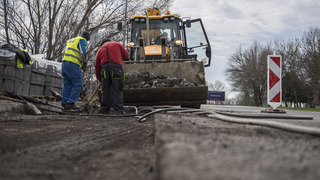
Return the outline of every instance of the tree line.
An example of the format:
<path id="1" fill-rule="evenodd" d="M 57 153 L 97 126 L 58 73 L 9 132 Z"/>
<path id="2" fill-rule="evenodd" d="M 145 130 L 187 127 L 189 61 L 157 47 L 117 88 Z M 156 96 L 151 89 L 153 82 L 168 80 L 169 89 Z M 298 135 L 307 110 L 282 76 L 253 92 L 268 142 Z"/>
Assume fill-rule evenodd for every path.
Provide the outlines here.
<path id="1" fill-rule="evenodd" d="M 116 27 L 118 22 L 126 23 L 129 17 L 137 12 L 145 11 L 149 7 L 156 7 L 160 9 L 165 9 L 171 5 L 172 0 L 165 0 L 161 1 L 157 0 L 150 1 L 146 0 L 75 0 L 71 1 L 67 0 L 1 0 L 0 5 L 0 30 L 1 43 L 13 44 L 27 50 L 32 54 L 45 54 L 47 60 L 60 60 L 62 57 L 62 52 L 67 40 L 76 36 L 86 31 L 100 38 L 111 38 L 118 41 L 124 40 L 123 31 L 118 31 Z"/>
<path id="2" fill-rule="evenodd" d="M 84 82 L 91 82 L 93 76 L 95 55 L 99 47 L 100 39 L 107 38 L 120 42 L 124 41 L 126 28 L 119 31 L 117 27 L 118 22 L 122 22 L 124 28 L 131 16 L 138 13 L 143 14 L 149 8 L 157 8 L 162 11 L 167 10 L 171 5 L 174 0 L 81 0 L 14 0 L 0 0 L 0 44 L 12 44 L 20 48 L 26 49 L 31 54 L 44 54 L 44 58 L 48 60 L 61 61 L 63 57 L 63 51 L 66 45 L 67 40 L 77 36 L 86 31 L 91 34 L 91 39 L 88 43 L 87 49 L 88 61 L 87 70 L 84 75 Z"/>
<path id="3" fill-rule="evenodd" d="M 310 107 L 315 107 L 315 105 L 319 105 L 320 83 L 320 28 L 310 28 L 303 33 L 301 37 L 288 40 L 278 39 L 264 45 L 255 40 L 250 47 L 243 50 L 241 46 L 228 58 L 228 66 L 226 70 L 227 79 L 230 83 L 233 91 L 240 92 L 239 101 L 241 105 L 250 105 L 261 106 L 266 105 L 267 85 L 267 56 L 275 53 L 282 56 L 282 98 L 285 106 L 291 106 L 300 107 L 302 103 L 306 104 Z"/>

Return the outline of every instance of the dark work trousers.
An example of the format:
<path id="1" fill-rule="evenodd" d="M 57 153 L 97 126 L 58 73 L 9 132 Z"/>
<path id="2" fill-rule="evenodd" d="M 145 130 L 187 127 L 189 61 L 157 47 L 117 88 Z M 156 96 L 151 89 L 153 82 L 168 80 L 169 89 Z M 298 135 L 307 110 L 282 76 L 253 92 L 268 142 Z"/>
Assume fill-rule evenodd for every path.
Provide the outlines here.
<path id="1" fill-rule="evenodd" d="M 122 66 L 120 64 L 112 63 L 107 63 L 102 66 L 101 77 L 102 89 L 101 110 L 101 111 L 105 112 L 109 112 L 111 107 L 111 103 L 113 104 L 113 108 L 118 112 L 122 112 L 124 111 L 123 104 L 123 94 L 124 78 L 124 74 Z"/>

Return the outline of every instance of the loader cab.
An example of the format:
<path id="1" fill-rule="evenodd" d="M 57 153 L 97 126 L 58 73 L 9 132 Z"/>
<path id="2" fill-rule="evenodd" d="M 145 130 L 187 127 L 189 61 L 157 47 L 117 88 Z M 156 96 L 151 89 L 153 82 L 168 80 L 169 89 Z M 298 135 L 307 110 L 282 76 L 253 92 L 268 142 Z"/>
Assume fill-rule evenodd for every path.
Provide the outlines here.
<path id="1" fill-rule="evenodd" d="M 141 52 L 138 48 L 144 47 L 145 58 L 147 62 L 158 59 L 161 59 L 161 46 L 165 45 L 166 53 L 168 61 L 181 60 L 193 60 L 202 61 L 205 66 L 210 66 L 211 56 L 211 48 L 206 33 L 202 24 L 201 19 L 183 21 L 177 14 L 171 14 L 167 12 L 165 15 L 137 16 L 130 17 L 130 43 L 127 44 L 130 56 L 130 60 L 137 61 Z M 163 43 L 163 38 L 165 39 L 165 43 Z"/>
<path id="2" fill-rule="evenodd" d="M 149 45 L 161 45 L 160 42 L 160 37 L 166 35 L 167 40 L 167 46 L 172 45 L 175 39 L 179 38 L 178 31 L 178 24 L 177 20 L 170 20 L 166 18 L 160 19 L 150 19 L 149 22 L 149 38 L 146 26 L 146 18 L 140 18 L 142 17 L 138 18 L 135 18 L 135 19 L 131 21 L 132 26 L 131 24 L 132 29 L 131 34 L 131 40 L 134 44 L 138 44 L 138 39 L 142 37 L 146 46 Z"/>
<path id="3" fill-rule="evenodd" d="M 179 59 L 182 52 L 181 48 L 181 44 L 177 45 L 175 43 L 176 40 L 181 40 L 180 25 L 179 27 L 180 22 L 178 17 L 172 16 L 149 16 L 149 22 L 147 22 L 148 19 L 144 16 L 136 16 L 131 18 L 130 22 L 131 28 L 129 48 L 130 60 L 137 60 L 139 56 L 139 50 L 138 52 L 139 46 L 141 49 L 141 44 L 139 44 L 139 39 L 142 39 L 143 43 L 143 46 L 145 50 L 145 59 L 149 62 L 157 59 L 161 59 L 162 48 L 161 47 L 162 45 L 161 38 L 165 38 L 165 42 L 167 59 Z"/>

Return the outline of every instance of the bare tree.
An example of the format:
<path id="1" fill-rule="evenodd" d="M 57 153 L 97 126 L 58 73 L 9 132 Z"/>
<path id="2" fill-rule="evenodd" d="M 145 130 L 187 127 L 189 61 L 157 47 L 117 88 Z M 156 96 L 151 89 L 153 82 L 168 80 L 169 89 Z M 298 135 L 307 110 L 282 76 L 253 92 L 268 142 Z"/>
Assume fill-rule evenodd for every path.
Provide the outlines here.
<path id="1" fill-rule="evenodd" d="M 302 47 L 303 57 L 302 56 L 303 67 L 305 68 L 308 80 L 312 89 L 313 97 L 313 106 L 315 105 L 319 105 L 320 91 L 320 29 L 318 28 L 310 28 L 309 30 L 304 33 L 302 39 L 301 38 L 302 43 Z"/>
<path id="2" fill-rule="evenodd" d="M 250 101 L 248 101 L 248 97 L 253 98 L 253 104 L 257 106 L 262 106 L 266 95 L 266 87 L 267 63 L 266 59 L 268 54 L 269 56 L 272 52 L 271 45 L 261 46 L 256 40 L 251 47 L 244 51 L 240 47 L 234 54 L 230 56 L 229 61 L 228 67 L 226 73 L 228 77 L 228 81 L 230 81 L 234 91 L 238 91 L 243 93 L 243 95 L 247 101 L 245 105 L 250 105 Z"/>
<path id="3" fill-rule="evenodd" d="M 308 82 L 307 81 L 307 74 L 304 68 L 302 59 L 303 55 L 301 49 L 301 45 L 300 41 L 297 37 L 296 39 L 286 41 L 277 39 L 274 44 L 276 49 L 277 53 L 281 55 L 283 60 L 282 73 L 282 84 L 283 100 L 286 106 L 294 105 L 296 107 L 300 106 L 300 103 L 310 103 L 310 97 L 311 95 Z"/>
<path id="4" fill-rule="evenodd" d="M 0 27 L 5 29 L 5 33 L 0 32 L 1 35 L 7 42 L 12 41 L 15 45 L 23 47 L 33 54 L 46 53 L 46 59 L 61 60 L 62 56 L 62 51 L 67 40 L 78 35 L 84 31 L 97 34 L 101 37 L 111 37 L 115 40 L 119 41 L 124 38 L 116 27 L 118 21 L 127 21 L 126 17 L 132 15 L 138 11 L 143 11 L 144 5 L 151 2 L 144 0 L 76 0 L 72 1 L 62 0 L 20 0 L 14 1 L 2 0 L 0 11 L 0 15 L 5 21 L 0 23 Z M 171 4 L 172 0 L 164 1 L 151 1 L 153 6 L 165 9 Z M 128 5 L 127 10 L 125 14 L 125 5 Z"/>
<path id="5" fill-rule="evenodd" d="M 0 39 L 6 39 L 6 43 L 10 43 L 28 50 L 32 54 L 45 54 L 45 58 L 50 60 L 61 61 L 63 56 L 63 50 L 68 39 L 72 38 L 86 31 L 96 37 L 103 38 L 110 38 L 116 41 L 120 41 L 124 40 L 124 29 L 120 31 L 117 28 L 118 22 L 122 22 L 126 25 L 129 18 L 137 12 L 144 12 L 148 8 L 157 8 L 163 11 L 170 6 L 173 0 L 166 0 L 162 1 L 156 0 L 151 1 L 145 0 L 75 0 L 71 1 L 65 0 L 18 0 L 14 1 L 2 0 L 0 6 L 0 18 L 5 20 L 0 22 L 0 28 L 6 31 L 0 31 Z M 89 42 L 87 47 L 88 61 L 87 71 L 84 75 L 85 82 L 91 81 L 93 76 L 95 54 L 98 48 L 98 41 L 94 44 Z"/>
<path id="6" fill-rule="evenodd" d="M 224 91 L 225 90 L 225 86 L 223 82 L 218 80 L 213 83 L 215 84 L 209 83 L 209 90 L 218 91 Z"/>
<path id="7" fill-rule="evenodd" d="M 170 7 L 173 2 L 172 0 L 155 0 L 151 1 L 146 1 L 143 5 L 144 9 L 151 8 L 158 8 L 160 10 L 166 10 L 166 8 Z"/>
<path id="8" fill-rule="evenodd" d="M 0 5 L 1 12 L 0 16 L 3 17 L 4 22 L 0 22 L 1 23 L 0 25 L 4 28 L 5 32 L 5 38 L 8 44 L 10 44 L 9 31 L 9 21 L 8 16 L 9 12 L 8 11 L 13 8 L 8 8 L 13 6 L 13 5 L 9 4 L 13 2 L 8 2 L 8 0 L 2 0 L 1 4 Z"/>

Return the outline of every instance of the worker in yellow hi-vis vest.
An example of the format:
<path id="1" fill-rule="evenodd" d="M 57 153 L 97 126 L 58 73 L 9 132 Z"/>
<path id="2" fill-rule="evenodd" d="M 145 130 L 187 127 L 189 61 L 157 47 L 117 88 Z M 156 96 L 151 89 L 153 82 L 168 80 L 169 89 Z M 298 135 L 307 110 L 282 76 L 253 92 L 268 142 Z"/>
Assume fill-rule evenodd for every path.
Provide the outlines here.
<path id="1" fill-rule="evenodd" d="M 0 49 L 4 49 L 15 53 L 16 55 L 16 67 L 19 68 L 23 68 L 23 64 L 30 65 L 31 63 L 31 58 L 29 54 L 26 49 L 19 48 L 12 44 L 5 44 L 1 46 L 0 45 Z"/>
<path id="2" fill-rule="evenodd" d="M 27 64 L 30 65 L 31 63 L 31 59 L 29 54 L 25 49 L 19 48 L 21 52 L 23 52 L 25 56 L 25 58 L 21 59 L 20 60 L 19 56 L 17 56 L 18 58 L 16 60 L 16 67 L 19 68 L 23 68 L 23 64 Z"/>
<path id="3" fill-rule="evenodd" d="M 87 63 L 87 59 L 86 48 L 87 43 L 90 39 L 90 34 L 87 32 L 85 32 L 81 35 L 68 40 L 62 63 L 62 72 L 63 80 L 62 95 L 62 99 L 61 103 L 65 110 L 72 109 L 79 109 L 81 108 L 74 103 L 79 99 L 83 83 L 83 79 L 81 69 L 84 71 Z"/>

